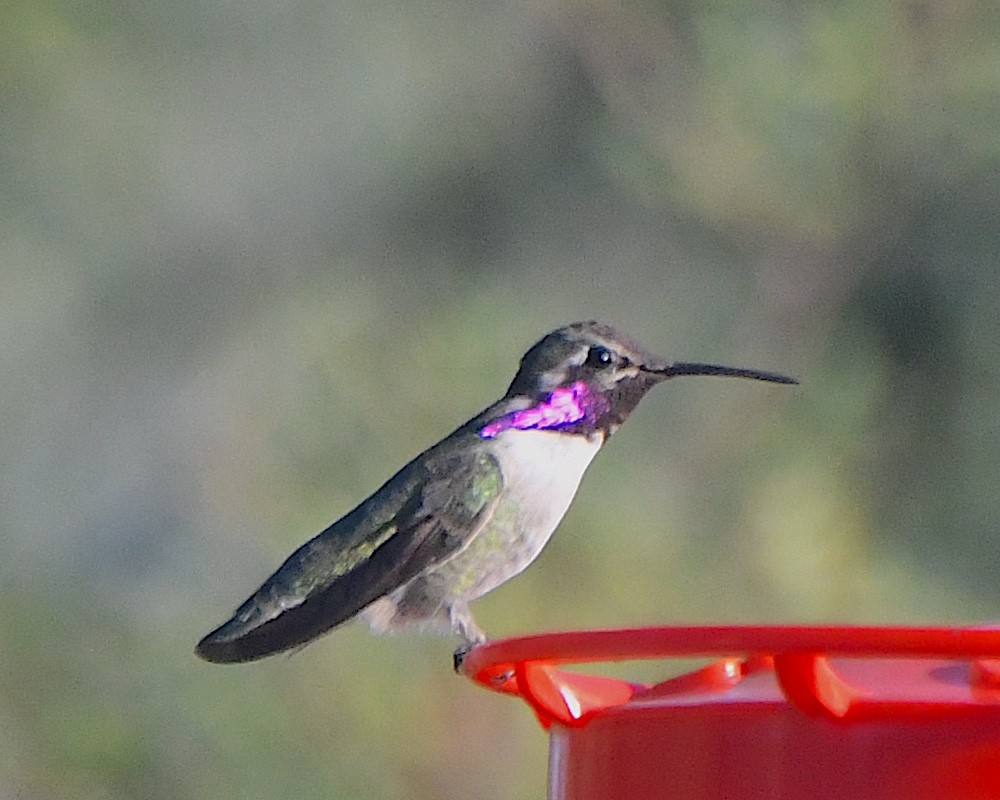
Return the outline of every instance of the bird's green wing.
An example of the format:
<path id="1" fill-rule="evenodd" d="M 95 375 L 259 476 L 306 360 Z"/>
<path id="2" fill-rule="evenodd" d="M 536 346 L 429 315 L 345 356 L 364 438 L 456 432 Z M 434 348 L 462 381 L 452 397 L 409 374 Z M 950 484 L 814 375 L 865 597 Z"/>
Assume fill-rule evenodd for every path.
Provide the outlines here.
<path id="1" fill-rule="evenodd" d="M 374 601 L 408 582 L 416 575 L 460 552 L 490 513 L 504 483 L 498 461 L 491 455 L 482 451 L 439 454 L 434 458 L 420 457 L 406 466 L 366 501 L 294 552 L 281 566 L 235 613 L 233 617 L 198 643 L 197 654 L 209 661 L 225 663 L 248 661 L 302 645 L 347 620 Z"/>

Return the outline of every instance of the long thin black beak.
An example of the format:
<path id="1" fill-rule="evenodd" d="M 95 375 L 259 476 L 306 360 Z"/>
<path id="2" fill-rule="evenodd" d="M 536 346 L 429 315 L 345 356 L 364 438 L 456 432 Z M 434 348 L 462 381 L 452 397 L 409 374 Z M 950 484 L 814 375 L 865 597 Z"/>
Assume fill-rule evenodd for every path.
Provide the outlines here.
<path id="1" fill-rule="evenodd" d="M 752 379 L 782 384 L 799 384 L 797 379 L 778 373 L 759 370 L 715 365 L 689 362 L 675 362 L 667 365 L 648 365 L 643 367 L 644 371 L 661 375 L 664 379 L 677 376 L 700 375 L 736 377 Z"/>

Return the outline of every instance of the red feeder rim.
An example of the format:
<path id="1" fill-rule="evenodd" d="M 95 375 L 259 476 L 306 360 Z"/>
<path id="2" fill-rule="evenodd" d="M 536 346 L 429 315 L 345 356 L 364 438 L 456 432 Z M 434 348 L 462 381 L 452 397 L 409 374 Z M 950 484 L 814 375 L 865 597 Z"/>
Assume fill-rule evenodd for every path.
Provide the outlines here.
<path id="1" fill-rule="evenodd" d="M 520 696 L 534 709 L 542 724 L 580 725 L 594 712 L 625 703 L 650 687 L 616 679 L 557 670 L 557 665 L 587 662 L 672 658 L 721 657 L 721 662 L 656 687 L 718 689 L 730 688 L 764 664 L 773 669 L 788 700 L 807 713 L 842 719 L 927 712 L 945 703 L 1000 707 L 1000 628 L 792 626 L 680 626 L 551 633 L 492 641 L 475 647 L 466 656 L 460 671 L 489 689 Z M 831 663 L 830 657 L 858 659 L 936 659 L 972 661 L 970 671 L 960 695 L 931 694 L 916 697 L 868 696 L 864 687 L 855 684 Z"/>

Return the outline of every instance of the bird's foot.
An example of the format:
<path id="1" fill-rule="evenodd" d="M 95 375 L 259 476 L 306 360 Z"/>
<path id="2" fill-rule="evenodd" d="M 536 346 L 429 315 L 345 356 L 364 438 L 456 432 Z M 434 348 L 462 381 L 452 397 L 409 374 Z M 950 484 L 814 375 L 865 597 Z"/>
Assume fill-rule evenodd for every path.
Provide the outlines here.
<path id="1" fill-rule="evenodd" d="M 453 656 L 453 668 L 459 674 L 465 659 L 469 652 L 477 645 L 486 641 L 485 633 L 476 624 L 466 602 L 457 602 L 448 609 L 453 632 L 461 638 L 461 644 Z"/>
<path id="2" fill-rule="evenodd" d="M 456 649 L 453 655 L 453 668 L 456 673 L 461 674 L 464 662 L 469 652 L 481 642 L 465 641 Z"/>
<path id="3" fill-rule="evenodd" d="M 485 639 L 477 641 L 466 641 L 453 653 L 453 666 L 456 673 L 462 674 L 462 668 L 467 655 L 476 647 L 481 644 L 485 643 Z M 515 670 L 510 669 L 503 672 L 490 676 L 489 682 L 498 688 L 515 678 Z"/>

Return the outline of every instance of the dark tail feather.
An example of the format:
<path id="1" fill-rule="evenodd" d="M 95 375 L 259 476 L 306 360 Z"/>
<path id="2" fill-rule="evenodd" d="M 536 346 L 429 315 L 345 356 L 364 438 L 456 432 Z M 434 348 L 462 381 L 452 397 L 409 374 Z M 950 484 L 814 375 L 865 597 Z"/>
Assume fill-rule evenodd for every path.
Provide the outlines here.
<path id="1" fill-rule="evenodd" d="M 207 635 L 196 646 L 195 652 L 200 658 L 213 663 L 241 663 L 259 659 L 294 646 L 275 639 L 261 628 L 241 632 L 242 625 L 234 618 Z"/>
<path id="2" fill-rule="evenodd" d="M 214 663 L 240 663 L 256 660 L 304 645 L 345 621 L 343 610 L 337 608 L 336 597 L 319 595 L 291 608 L 287 608 L 276 616 L 261 622 L 260 610 L 252 598 L 228 621 L 204 637 L 195 648 L 195 653 L 204 660 Z"/>

